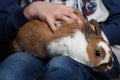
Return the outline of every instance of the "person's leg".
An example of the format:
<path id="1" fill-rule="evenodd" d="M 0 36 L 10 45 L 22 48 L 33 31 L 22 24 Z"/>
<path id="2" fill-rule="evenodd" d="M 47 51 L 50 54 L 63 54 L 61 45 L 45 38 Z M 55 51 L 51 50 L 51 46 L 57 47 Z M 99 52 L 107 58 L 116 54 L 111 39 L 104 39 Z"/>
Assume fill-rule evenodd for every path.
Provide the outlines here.
<path id="1" fill-rule="evenodd" d="M 115 77 L 118 73 L 118 65 L 117 67 L 116 62 L 112 70 L 108 72 L 100 73 L 94 71 L 86 66 L 79 63 L 80 62 L 75 61 L 72 59 L 66 56 L 61 56 L 59 57 L 53 58 L 48 64 L 46 67 L 46 69 L 45 80 L 111 80 L 111 78 Z"/>
<path id="2" fill-rule="evenodd" d="M 75 61 L 69 57 L 65 56 L 61 56 L 53 58 L 47 65 L 46 68 L 45 80 L 98 80 L 94 78 L 94 75 L 93 77 L 89 71 L 88 73 L 87 67 Z"/>
<path id="3" fill-rule="evenodd" d="M 22 52 L 19 52 L 15 53 L 10 56 L 4 61 L 0 64 L 0 80 L 36 80 L 34 79 L 41 76 L 42 78 L 44 74 L 44 68 L 45 64 L 39 60 L 33 57 L 32 56 Z"/>

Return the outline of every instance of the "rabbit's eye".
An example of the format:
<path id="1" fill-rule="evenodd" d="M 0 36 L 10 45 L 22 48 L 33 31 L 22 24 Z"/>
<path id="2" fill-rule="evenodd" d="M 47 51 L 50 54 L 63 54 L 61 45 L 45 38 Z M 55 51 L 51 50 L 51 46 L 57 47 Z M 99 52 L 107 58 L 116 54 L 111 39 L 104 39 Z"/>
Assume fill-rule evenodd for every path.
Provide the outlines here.
<path id="1" fill-rule="evenodd" d="M 95 55 L 99 57 L 103 54 L 101 52 L 96 50 Z"/>

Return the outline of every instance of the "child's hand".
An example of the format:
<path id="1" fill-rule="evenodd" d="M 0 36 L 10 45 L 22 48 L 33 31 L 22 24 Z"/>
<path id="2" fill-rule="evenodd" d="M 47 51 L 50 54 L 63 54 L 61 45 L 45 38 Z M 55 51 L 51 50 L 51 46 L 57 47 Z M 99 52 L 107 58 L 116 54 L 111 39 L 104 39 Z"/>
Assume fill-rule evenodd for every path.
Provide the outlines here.
<path id="1" fill-rule="evenodd" d="M 34 19 L 36 18 L 41 20 L 45 22 L 49 25 L 53 32 L 54 31 L 56 30 L 55 24 L 54 24 L 56 20 L 62 20 L 67 22 L 71 22 L 79 18 L 74 14 L 74 9 L 71 8 L 63 5 L 61 4 L 52 3 L 46 2 L 37 1 L 32 3 L 24 9 L 24 14 L 27 19 L 32 20 L 30 19 Z"/>

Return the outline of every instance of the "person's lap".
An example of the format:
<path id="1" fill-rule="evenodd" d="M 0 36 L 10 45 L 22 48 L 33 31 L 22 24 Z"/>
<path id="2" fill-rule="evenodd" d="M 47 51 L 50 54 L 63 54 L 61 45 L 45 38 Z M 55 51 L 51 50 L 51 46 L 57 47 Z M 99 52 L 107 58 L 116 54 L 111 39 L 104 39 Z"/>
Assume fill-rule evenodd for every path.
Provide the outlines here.
<path id="1" fill-rule="evenodd" d="M 40 77 L 41 75 L 41 78 L 44 74 L 44 68 L 45 64 L 39 60 L 25 53 L 21 52 L 16 52 L 18 53 L 15 53 L 9 57 L 2 63 L 1 62 L 0 69 L 0 80 L 34 80 L 34 78 Z"/>
<path id="2" fill-rule="evenodd" d="M 120 67 L 117 61 L 116 60 L 113 67 L 110 71 L 102 73 L 93 71 L 92 69 L 87 67 L 87 66 L 81 64 L 68 57 L 64 56 L 59 56 L 61 57 L 57 57 L 53 59 L 52 59 L 46 67 L 47 67 L 46 70 L 47 68 L 46 73 L 45 80 L 110 80 L 118 75 L 120 73 L 119 69 L 120 71 Z"/>
<path id="3" fill-rule="evenodd" d="M 61 56 L 53 58 L 46 66 L 44 63 L 37 59 L 25 53 L 19 52 L 17 53 L 16 53 L 7 58 L 2 64 L 1 62 L 0 69 L 0 79 L 3 80 L 35 80 L 35 78 L 42 77 L 44 77 L 44 80 L 110 80 L 111 77 L 115 77 L 118 72 L 119 72 L 118 69 L 119 69 L 116 62 L 112 70 L 108 72 L 102 73 L 95 72 L 91 69 L 81 64 L 66 56 Z"/>

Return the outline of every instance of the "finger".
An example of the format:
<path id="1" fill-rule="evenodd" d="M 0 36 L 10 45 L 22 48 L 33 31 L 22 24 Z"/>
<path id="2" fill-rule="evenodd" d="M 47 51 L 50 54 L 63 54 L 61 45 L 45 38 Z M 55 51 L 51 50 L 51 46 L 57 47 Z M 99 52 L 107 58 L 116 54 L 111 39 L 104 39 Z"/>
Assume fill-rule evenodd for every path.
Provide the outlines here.
<path id="1" fill-rule="evenodd" d="M 64 10 L 63 15 L 67 16 L 72 19 L 75 20 L 79 19 L 79 18 L 75 13 L 67 11 L 65 11 Z"/>
<path id="2" fill-rule="evenodd" d="M 47 22 L 51 30 L 54 32 L 56 31 L 56 27 L 54 23 L 55 23 L 55 20 L 53 18 L 49 18 L 48 17 Z"/>
<path id="3" fill-rule="evenodd" d="M 74 21 L 74 20 L 64 15 L 63 15 L 56 16 L 57 19 L 62 20 L 69 23 Z"/>

